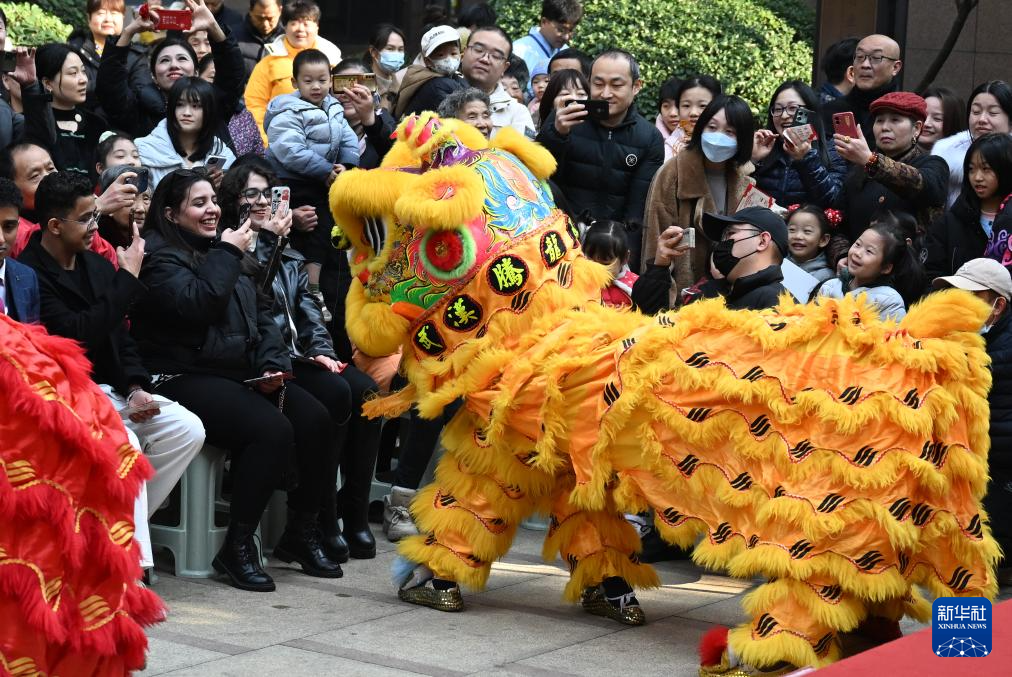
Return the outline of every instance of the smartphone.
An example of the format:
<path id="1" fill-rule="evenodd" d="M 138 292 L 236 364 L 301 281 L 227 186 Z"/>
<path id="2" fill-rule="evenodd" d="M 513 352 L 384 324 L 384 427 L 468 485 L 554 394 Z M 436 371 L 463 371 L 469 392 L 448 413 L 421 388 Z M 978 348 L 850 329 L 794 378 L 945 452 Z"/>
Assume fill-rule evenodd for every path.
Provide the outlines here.
<path id="1" fill-rule="evenodd" d="M 137 176 L 124 178 L 124 183 L 136 186 L 139 193 L 143 193 L 148 190 L 149 182 L 149 170 L 145 167 L 141 167 L 131 170 L 136 173 Z"/>
<path id="2" fill-rule="evenodd" d="M 857 127 L 854 116 L 852 112 L 833 113 L 832 118 L 834 133 L 846 136 L 852 138 L 858 138 L 858 134 Z"/>
<path id="3" fill-rule="evenodd" d="M 7 51 L 2 51 L 0 54 L 0 72 L 12 72 L 16 69 L 17 63 L 17 55 L 15 52 Z"/>
<path id="4" fill-rule="evenodd" d="M 286 381 L 294 379 L 293 374 L 287 372 L 270 376 L 264 376 L 248 379 L 243 381 L 243 384 L 249 386 L 254 386 L 258 384 L 274 380 L 280 377 L 282 381 Z"/>
<path id="5" fill-rule="evenodd" d="M 272 219 L 277 213 L 283 216 L 288 212 L 290 205 L 290 188 L 287 186 L 277 186 L 272 188 L 271 213 Z"/>
<path id="6" fill-rule="evenodd" d="M 168 31 L 172 30 L 187 31 L 192 27 L 192 13 L 189 9 L 179 10 L 168 9 L 163 7 L 156 8 L 158 16 L 158 21 L 154 27 L 156 31 Z M 143 4 L 139 9 L 139 15 L 146 20 L 149 16 L 149 8 L 147 4 Z"/>
<path id="7" fill-rule="evenodd" d="M 356 76 L 358 84 L 361 84 L 374 93 L 376 92 L 376 79 L 374 73 L 365 73 Z"/>
<path id="8" fill-rule="evenodd" d="M 609 107 L 608 102 L 603 100 L 587 99 L 580 100 L 578 99 L 573 102 L 583 105 L 588 112 L 589 119 L 606 120 L 609 116 Z"/>
<path id="9" fill-rule="evenodd" d="M 815 113 L 812 111 L 803 107 L 799 107 L 796 111 L 787 127 L 792 127 L 811 124 L 812 119 L 814 119 Z"/>
<path id="10" fill-rule="evenodd" d="M 695 248 L 696 244 L 696 229 L 691 227 L 683 229 L 682 239 L 679 246 L 690 248 Z"/>
<path id="11" fill-rule="evenodd" d="M 215 169 L 223 170 L 226 159 L 224 156 L 215 155 L 211 155 L 206 158 L 205 166 L 208 171 Z"/>
<path id="12" fill-rule="evenodd" d="M 252 204 L 245 203 L 240 205 L 238 223 L 240 226 L 248 220 L 252 209 Z"/>

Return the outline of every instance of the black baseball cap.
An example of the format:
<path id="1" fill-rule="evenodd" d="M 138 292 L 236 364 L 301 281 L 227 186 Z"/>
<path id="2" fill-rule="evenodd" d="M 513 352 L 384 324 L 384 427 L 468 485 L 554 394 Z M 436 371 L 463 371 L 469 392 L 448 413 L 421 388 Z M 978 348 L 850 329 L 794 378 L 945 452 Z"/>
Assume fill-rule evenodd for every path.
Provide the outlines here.
<path id="1" fill-rule="evenodd" d="M 737 224 L 747 224 L 753 226 L 761 231 L 770 233 L 772 240 L 778 247 L 782 256 L 786 256 L 788 251 L 788 229 L 784 220 L 778 215 L 766 207 L 748 207 L 732 215 L 725 216 L 704 212 L 702 219 L 703 232 L 712 242 L 719 242 L 725 229 L 730 225 Z"/>

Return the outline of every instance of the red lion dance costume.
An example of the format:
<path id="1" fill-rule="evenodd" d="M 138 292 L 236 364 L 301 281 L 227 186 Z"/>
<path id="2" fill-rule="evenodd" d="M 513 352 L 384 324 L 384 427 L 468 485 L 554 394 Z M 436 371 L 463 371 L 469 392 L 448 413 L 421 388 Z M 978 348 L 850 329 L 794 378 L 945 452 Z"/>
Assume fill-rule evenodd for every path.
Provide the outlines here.
<path id="1" fill-rule="evenodd" d="M 914 584 L 936 595 L 994 595 L 996 548 L 979 503 L 987 482 L 989 372 L 979 329 L 987 312 L 984 305 L 962 291 L 939 292 L 912 309 L 902 323 L 881 322 L 874 309 L 852 298 L 802 305 L 785 301 L 771 312 L 729 311 L 718 299 L 653 318 L 600 305 L 605 269 L 583 257 L 575 228 L 553 204 L 546 182 L 556 164 L 545 150 L 504 128 L 490 143 L 465 124 L 424 114 L 400 124 L 397 144 L 377 170 L 345 172 L 330 191 L 338 238 L 352 248 L 353 280 L 347 306 L 349 336 L 366 354 L 390 354 L 403 344 L 407 389 L 370 404 L 372 414 L 395 414 L 414 404 L 422 416 L 436 416 L 454 400 L 464 404 L 442 433 L 445 450 L 432 485 L 419 491 L 411 509 L 421 533 L 398 544 L 407 565 L 395 571 L 401 599 L 445 610 L 462 609 L 460 590 L 446 582 L 482 588 L 494 561 L 507 552 L 519 522 L 538 509 L 552 513 L 544 555 L 560 554 L 572 569 L 566 597 L 597 613 L 601 600 L 587 593 L 612 576 L 639 587 L 659 584 L 653 569 L 637 560 L 638 537 L 620 513 L 653 510 L 664 538 L 694 551 L 695 562 L 737 576 L 766 578 L 743 602 L 748 617 L 704 663 L 702 674 L 758 674 L 826 664 L 840 656 L 840 636 L 870 617 L 927 619 L 931 609 Z"/>
<path id="2" fill-rule="evenodd" d="M 68 340 L 47 335 L 41 328 L 20 325 L 0 313 L 0 639 L 0 675 L 47 676 L 123 675 L 144 666 L 147 641 L 141 626 L 155 623 L 165 614 L 160 599 L 137 583 L 141 573 L 134 537 L 133 506 L 142 484 L 153 471 L 144 456 L 129 444 L 122 421 L 103 393 L 89 379 L 90 368 L 80 347 Z"/>

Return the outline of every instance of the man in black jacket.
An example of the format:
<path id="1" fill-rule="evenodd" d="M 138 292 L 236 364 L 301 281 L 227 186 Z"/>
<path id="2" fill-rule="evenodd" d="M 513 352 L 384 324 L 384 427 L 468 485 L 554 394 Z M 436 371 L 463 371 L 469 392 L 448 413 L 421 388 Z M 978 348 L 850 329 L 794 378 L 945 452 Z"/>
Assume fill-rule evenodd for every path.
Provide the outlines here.
<path id="1" fill-rule="evenodd" d="M 776 306 L 781 295 L 788 292 L 782 283 L 783 277 L 780 265 L 788 248 L 788 230 L 784 220 L 766 207 L 748 207 L 728 217 L 704 212 L 702 223 L 705 234 L 714 244 L 712 258 L 714 268 L 726 278 L 727 286 L 725 296 L 727 308 L 759 310 Z"/>
<path id="2" fill-rule="evenodd" d="M 90 251 L 91 240 L 97 231 L 98 214 L 90 180 L 74 172 L 58 172 L 47 175 L 37 189 L 38 213 L 43 229 L 34 234 L 18 260 L 34 269 L 39 279 L 42 324 L 52 333 L 82 342 L 93 368 L 92 376 L 120 413 L 134 444 L 143 450 L 157 473 L 148 483 L 148 514 L 142 514 L 139 519 L 147 518 L 165 500 L 191 460 L 200 450 L 204 441 L 204 429 L 199 419 L 177 403 L 149 394 L 151 379 L 127 330 L 126 317 L 131 305 L 142 298 L 146 288 L 137 280 L 144 254 L 144 242 L 136 232 L 129 248 L 118 247 L 119 270 L 101 256 Z"/>
<path id="3" fill-rule="evenodd" d="M 873 126 L 874 118 L 869 109 L 871 103 L 883 95 L 898 89 L 898 76 L 903 66 L 903 62 L 900 58 L 900 47 L 896 41 L 886 35 L 874 34 L 864 38 L 858 43 L 854 57 L 854 72 L 855 84 L 848 94 L 827 103 L 823 107 L 823 114 L 825 130 L 833 130 L 833 113 L 853 112 L 857 124 L 861 126 L 866 139 L 874 140 Z"/>
<path id="4" fill-rule="evenodd" d="M 250 0 L 250 9 L 240 24 L 233 29 L 233 35 L 238 43 L 244 59 L 245 71 L 244 83 L 248 78 L 253 69 L 263 56 L 266 46 L 284 34 L 284 26 L 280 25 L 281 7 L 281 0 Z"/>
<path id="5" fill-rule="evenodd" d="M 613 49 L 603 52 L 594 62 L 591 75 L 591 98 L 608 101 L 607 118 L 592 119 L 583 103 L 571 102 L 544 121 L 537 138 L 552 154 L 559 164 L 553 179 L 577 212 L 588 209 L 593 218 L 643 222 L 647 193 L 652 179 L 664 160 L 663 140 L 656 127 L 637 112 L 633 100 L 643 86 L 638 64 L 632 55 L 622 50 Z M 630 233 L 631 268 L 638 271 L 641 233 Z"/>
<path id="6" fill-rule="evenodd" d="M 998 569 L 998 581 L 1001 586 L 1012 585 L 1012 568 L 1008 559 L 1012 549 L 1012 523 L 1008 520 L 1012 512 L 1012 325 L 1010 307 L 1012 296 L 1012 278 L 1007 268 L 994 259 L 977 258 L 964 263 L 952 276 L 934 278 L 934 288 L 955 287 L 969 291 L 992 306 L 992 310 L 982 329 L 985 337 L 987 354 L 991 358 L 992 386 L 989 394 L 990 416 L 990 436 L 989 471 L 992 478 L 983 504 L 989 516 L 992 534 L 1004 551 L 1005 557 Z"/>

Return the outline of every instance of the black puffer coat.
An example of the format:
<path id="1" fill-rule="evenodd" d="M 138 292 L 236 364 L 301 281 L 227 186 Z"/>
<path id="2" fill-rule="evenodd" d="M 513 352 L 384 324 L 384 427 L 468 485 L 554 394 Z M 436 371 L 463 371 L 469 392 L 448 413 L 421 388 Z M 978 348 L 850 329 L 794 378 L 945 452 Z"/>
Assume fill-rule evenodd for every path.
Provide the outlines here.
<path id="1" fill-rule="evenodd" d="M 241 380 L 259 376 L 268 371 L 291 372 L 291 362 L 271 313 L 271 298 L 258 294 L 253 278 L 243 272 L 244 255 L 235 247 L 216 239 L 197 238 L 181 231 L 185 241 L 195 248 L 193 252 L 169 243 L 158 233 L 144 233 L 146 254 L 139 279 L 149 288 L 145 299 L 134 307 L 131 316 L 131 331 L 137 342 L 146 367 L 154 374 L 205 373 Z"/>
<path id="2" fill-rule="evenodd" d="M 950 209 L 932 223 L 928 230 L 926 272 L 931 280 L 935 277 L 952 275 L 965 263 L 971 259 L 983 257 L 988 246 L 988 238 L 980 223 L 980 211 L 970 207 L 961 195 Z"/>
<path id="3" fill-rule="evenodd" d="M 554 113 L 542 124 L 537 140 L 549 150 L 558 162 L 558 167 L 552 178 L 565 195 L 572 208 L 578 212 L 587 209 L 594 219 L 643 222 L 648 191 L 654 175 L 664 162 L 664 141 L 657 128 L 638 113 L 635 106 L 631 106 L 623 122 L 614 128 L 604 127 L 592 119 L 576 125 L 567 137 L 556 131 Z M 639 270 L 640 239 L 643 231 L 630 234 L 631 268 Z"/>

